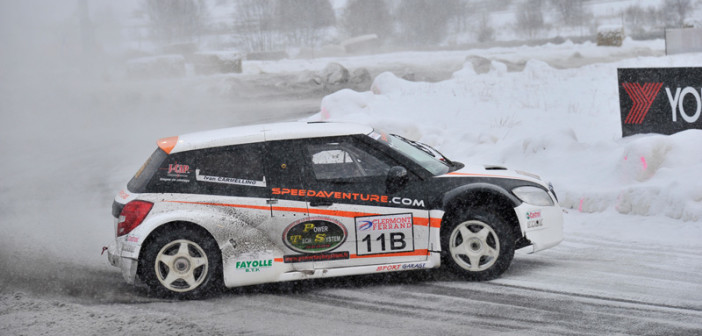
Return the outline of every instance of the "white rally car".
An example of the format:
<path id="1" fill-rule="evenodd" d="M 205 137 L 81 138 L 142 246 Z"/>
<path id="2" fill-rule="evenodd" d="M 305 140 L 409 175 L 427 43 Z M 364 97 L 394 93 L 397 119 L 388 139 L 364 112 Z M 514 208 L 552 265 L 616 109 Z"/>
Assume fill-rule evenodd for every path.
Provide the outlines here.
<path id="1" fill-rule="evenodd" d="M 189 298 L 201 296 L 221 288 L 273 282 L 397 271 L 436 268 L 442 264 L 469 280 L 486 280 L 496 278 L 508 268 L 516 249 L 529 247 L 533 252 L 556 246 L 562 239 L 563 215 L 552 187 L 534 175 L 495 166 L 469 166 L 451 161 L 429 146 L 365 126 L 336 123 L 281 123 L 214 130 L 161 139 L 157 148 L 113 202 L 116 240 L 108 247 L 108 258 L 111 264 L 120 268 L 127 283 L 144 283 L 158 295 Z"/>

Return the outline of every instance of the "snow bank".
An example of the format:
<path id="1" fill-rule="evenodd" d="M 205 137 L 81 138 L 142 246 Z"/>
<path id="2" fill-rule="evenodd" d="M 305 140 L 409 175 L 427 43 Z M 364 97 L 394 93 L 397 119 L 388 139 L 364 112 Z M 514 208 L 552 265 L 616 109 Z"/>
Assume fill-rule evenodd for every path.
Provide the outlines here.
<path id="1" fill-rule="evenodd" d="M 700 53 L 679 56 L 635 58 L 610 64 L 602 63 L 571 69 L 556 69 L 539 60 L 529 60 L 521 72 L 509 72 L 504 64 L 492 60 L 489 72 L 478 75 L 469 61 L 448 80 L 436 83 L 410 82 L 385 71 L 376 77 L 369 92 L 341 90 L 322 99 L 321 112 L 312 119 L 366 123 L 428 143 L 459 161 L 501 164 L 533 171 L 549 179 L 555 184 L 563 206 L 585 212 L 598 212 L 613 209 L 626 214 L 649 215 L 665 215 L 675 219 L 702 220 L 702 149 L 698 146 L 702 141 L 702 131 L 692 130 L 669 136 L 643 135 L 622 139 L 621 135 L 616 68 L 623 67 L 697 66 L 702 58 Z M 591 46 L 585 53 L 595 54 L 597 47 Z"/>

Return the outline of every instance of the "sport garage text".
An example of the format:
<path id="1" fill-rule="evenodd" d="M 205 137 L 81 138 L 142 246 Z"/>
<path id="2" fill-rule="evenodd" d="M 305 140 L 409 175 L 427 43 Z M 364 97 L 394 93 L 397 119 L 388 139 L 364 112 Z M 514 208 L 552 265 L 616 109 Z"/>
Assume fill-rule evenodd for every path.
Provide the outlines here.
<path id="1" fill-rule="evenodd" d="M 361 201 L 381 203 L 390 203 L 400 205 L 418 207 L 425 207 L 424 200 L 420 200 L 398 197 L 394 197 L 390 198 L 386 195 L 379 195 L 356 193 L 332 191 L 320 191 L 300 189 L 276 188 L 272 188 L 272 195 L 285 195 L 314 197 Z"/>

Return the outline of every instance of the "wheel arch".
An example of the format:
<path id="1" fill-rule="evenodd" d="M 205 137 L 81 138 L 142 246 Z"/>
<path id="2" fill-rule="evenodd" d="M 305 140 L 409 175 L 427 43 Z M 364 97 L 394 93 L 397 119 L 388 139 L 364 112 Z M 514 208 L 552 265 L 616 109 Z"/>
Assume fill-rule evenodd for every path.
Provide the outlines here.
<path id="1" fill-rule="evenodd" d="M 496 214 L 509 223 L 512 227 L 514 234 L 515 240 L 519 240 L 522 236 L 518 218 L 514 208 L 520 205 L 522 202 L 506 190 L 498 186 L 486 183 L 474 183 L 456 188 L 446 193 L 442 202 L 442 206 L 445 212 L 441 222 L 451 221 L 458 217 L 464 211 L 471 208 L 482 207 L 484 208 L 488 206 L 492 208 L 496 206 L 499 210 Z"/>
<path id="2" fill-rule="evenodd" d="M 191 221 L 179 220 L 175 220 L 160 225 L 151 230 L 143 241 L 140 247 L 140 254 L 159 236 L 164 232 L 185 229 L 194 231 L 206 239 L 211 240 L 218 248 L 219 260 L 220 266 L 222 266 L 223 260 L 221 250 L 217 241 L 210 231 L 204 227 Z M 142 276 L 143 267 L 142 262 L 143 258 L 139 257 L 139 260 L 137 268 L 137 276 L 143 280 L 143 274 Z M 220 272 L 219 276 L 221 279 L 223 275 L 221 273 L 222 267 L 219 267 Z"/>
<path id="3" fill-rule="evenodd" d="M 231 237 L 240 233 L 251 226 L 241 218 L 241 214 L 231 211 L 225 207 L 210 207 L 206 209 L 199 208 L 200 205 L 179 204 L 173 203 L 155 202 L 154 208 L 147 218 L 129 234 L 139 238 L 140 245 L 131 257 L 138 260 L 145 246 L 162 232 L 169 229 L 173 230 L 182 227 L 186 227 L 201 231 L 203 235 L 214 240 L 220 250 Z M 227 229 L 223 229 L 223 223 L 229 224 Z"/>

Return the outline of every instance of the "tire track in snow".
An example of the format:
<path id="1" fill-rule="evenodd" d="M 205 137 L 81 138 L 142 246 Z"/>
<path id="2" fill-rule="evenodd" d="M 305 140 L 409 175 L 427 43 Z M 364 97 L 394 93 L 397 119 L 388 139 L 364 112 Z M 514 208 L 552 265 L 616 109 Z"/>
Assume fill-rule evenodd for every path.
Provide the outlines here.
<path id="1" fill-rule="evenodd" d="M 361 287 L 349 289 L 325 289 L 302 295 L 298 299 L 315 305 L 316 309 L 324 311 L 334 311 L 343 308 L 346 315 L 362 314 L 374 316 L 373 320 L 401 319 L 410 325 L 421 322 L 420 325 L 450 325 L 446 332 L 450 334 L 464 327 L 471 327 L 495 332 L 515 332 L 522 334 L 596 335 L 617 333 L 649 335 L 674 334 L 679 335 L 696 335 L 702 328 L 702 324 L 694 321 L 702 320 L 702 309 L 591 295 L 533 288 L 492 282 L 485 283 L 457 282 L 436 282 L 420 279 L 409 284 L 401 284 Z"/>
<path id="2" fill-rule="evenodd" d="M 648 252 L 654 250 L 659 254 L 673 256 L 679 255 L 693 257 L 702 259 L 702 249 L 696 248 L 692 246 L 683 248 L 658 244 L 634 242 L 627 242 L 598 237 L 583 237 L 581 236 L 576 238 L 567 236 L 561 244 L 564 245 L 577 246 L 578 244 L 600 248 L 606 248 L 616 250 L 635 252 Z"/>
<path id="3" fill-rule="evenodd" d="M 428 287 L 424 292 L 440 297 L 463 297 L 486 304 L 499 304 L 504 309 L 503 313 L 509 316 L 523 316 L 522 319 L 532 322 L 531 327 L 537 327 L 541 324 L 535 322 L 548 322 L 548 329 L 560 333 L 560 331 L 573 331 L 577 334 L 596 334 L 627 333 L 646 335 L 674 334 L 679 335 L 697 335 L 702 329 L 702 313 L 702 309 L 651 303 L 640 301 L 581 294 L 563 291 L 539 289 L 535 288 L 497 283 L 493 281 L 485 283 L 447 282 L 428 283 L 423 286 Z M 534 314 L 534 310 L 543 312 Z"/>
<path id="4" fill-rule="evenodd" d="M 301 299 L 316 302 L 325 301 L 324 305 L 335 307 L 343 307 L 348 310 L 367 313 L 374 316 L 373 321 L 401 320 L 408 330 L 432 326 L 427 331 L 434 332 L 440 331 L 451 334 L 464 328 L 496 332 L 516 332 L 525 329 L 524 324 L 531 321 L 505 316 L 498 316 L 489 313 L 462 309 L 460 305 L 452 303 L 443 307 L 434 305 L 427 307 L 427 301 L 430 297 L 420 292 L 400 293 L 395 286 L 388 289 L 382 289 L 380 293 L 374 289 L 369 292 L 364 290 L 341 293 L 334 291 L 321 294 L 313 294 Z M 534 323 L 542 325 L 547 323 L 537 321 Z M 400 294 L 403 298 L 397 299 Z"/>

